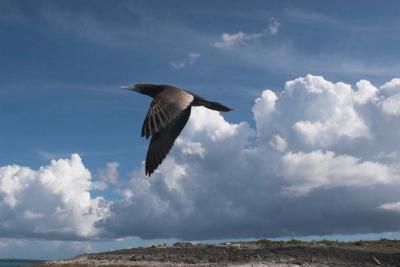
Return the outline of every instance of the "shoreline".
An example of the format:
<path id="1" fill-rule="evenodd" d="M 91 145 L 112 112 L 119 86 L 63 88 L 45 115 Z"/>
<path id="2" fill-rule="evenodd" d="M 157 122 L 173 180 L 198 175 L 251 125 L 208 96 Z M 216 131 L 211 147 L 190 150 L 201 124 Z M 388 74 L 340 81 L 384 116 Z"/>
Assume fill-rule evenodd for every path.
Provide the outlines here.
<path id="1" fill-rule="evenodd" d="M 194 266 L 273 266 L 277 267 L 290 266 L 388 266 L 400 266 L 400 241 L 383 239 L 376 241 L 339 242 L 326 240 L 307 242 L 298 240 L 280 241 L 263 240 L 214 244 L 207 244 L 177 243 L 170 245 L 163 244 L 144 248 L 136 248 L 80 255 L 67 260 L 49 262 L 34 266 L 62 266 L 66 267 L 91 266 L 138 266 L 147 267 Z"/>

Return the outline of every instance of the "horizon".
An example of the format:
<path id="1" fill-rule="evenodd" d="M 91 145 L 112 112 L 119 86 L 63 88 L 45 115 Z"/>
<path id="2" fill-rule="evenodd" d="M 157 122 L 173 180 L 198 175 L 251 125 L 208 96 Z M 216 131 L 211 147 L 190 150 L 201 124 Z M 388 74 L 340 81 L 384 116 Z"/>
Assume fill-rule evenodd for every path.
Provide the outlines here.
<path id="1" fill-rule="evenodd" d="M 0 1 L 0 117 L 3 124 L 0 143 L 0 258 L 59 259 L 85 253 L 164 243 L 205 240 L 211 242 L 262 238 L 307 240 L 320 237 L 342 240 L 369 239 L 400 239 L 400 63 L 397 45 L 400 34 L 399 1 L 386 1 L 384 6 L 377 1 L 328 2 L 314 1 L 252 1 L 245 6 L 239 1 L 203 2 L 169 1 L 79 1 L 4 1 Z M 144 176 L 144 162 L 149 141 L 140 137 L 140 130 L 152 98 L 119 88 L 124 85 L 137 83 L 171 84 L 186 89 L 211 101 L 216 101 L 234 109 L 230 112 L 221 113 L 194 106 L 190 119 L 165 160 L 150 178 Z"/>

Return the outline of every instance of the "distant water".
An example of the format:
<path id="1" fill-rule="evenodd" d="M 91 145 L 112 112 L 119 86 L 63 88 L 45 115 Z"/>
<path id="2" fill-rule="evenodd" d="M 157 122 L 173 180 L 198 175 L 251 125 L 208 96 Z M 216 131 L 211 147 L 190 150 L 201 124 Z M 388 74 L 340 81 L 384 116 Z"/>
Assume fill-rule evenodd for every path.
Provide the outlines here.
<path id="1" fill-rule="evenodd" d="M 38 261 L 20 260 L 0 260 L 0 267 L 10 267 L 27 266 L 31 266 L 31 265 L 40 263 L 43 261 Z"/>

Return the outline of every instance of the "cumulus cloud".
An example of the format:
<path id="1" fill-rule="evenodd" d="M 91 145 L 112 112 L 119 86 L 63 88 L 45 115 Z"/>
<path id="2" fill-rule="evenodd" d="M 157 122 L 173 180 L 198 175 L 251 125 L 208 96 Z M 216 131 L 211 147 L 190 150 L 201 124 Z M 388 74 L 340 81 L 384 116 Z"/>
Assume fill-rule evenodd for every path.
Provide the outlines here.
<path id="1" fill-rule="evenodd" d="M 399 93 L 396 79 L 378 87 L 363 79 L 354 86 L 340 82 L 331 82 L 319 76 L 308 75 L 286 82 L 282 90 L 265 89 L 255 101 L 252 108 L 255 126 L 245 122 L 232 123 L 227 121 L 218 112 L 194 106 L 189 121 L 168 157 L 150 179 L 144 175 L 143 169 L 133 171 L 129 181 L 118 180 L 116 187 L 120 197 L 112 202 L 101 198 L 94 198 L 89 194 L 94 188 L 90 173 L 83 165 L 79 156 L 75 155 L 70 159 L 54 161 L 38 170 L 17 166 L 5 166 L 0 169 L 0 210 L 1 214 L 0 235 L 39 236 L 49 238 L 64 236 L 71 238 L 122 238 L 134 236 L 147 239 L 158 238 L 202 239 L 320 235 L 400 231 L 400 214 L 398 210 L 400 182 L 399 152 L 400 148 L 400 118 L 384 108 L 384 103 Z"/>
<path id="2" fill-rule="evenodd" d="M 350 155 L 336 155 L 331 151 L 322 152 L 318 150 L 308 153 L 299 152 L 297 153 L 290 152 L 282 157 L 282 174 L 284 178 L 290 180 L 290 185 L 287 190 L 300 194 L 307 193 L 314 189 L 323 187 L 326 188 L 338 186 L 353 186 L 357 187 L 366 186 L 373 186 L 377 184 L 392 184 L 396 185 L 400 184 L 400 175 L 397 174 L 396 170 L 387 165 L 376 162 L 368 161 L 363 161 Z"/>
<path id="3" fill-rule="evenodd" d="M 381 102 L 382 108 L 382 109 L 385 113 L 390 114 L 396 116 L 400 116 L 400 94 L 399 94 L 389 97 L 383 101 Z"/>
<path id="4" fill-rule="evenodd" d="M 274 135 L 271 140 L 268 144 L 273 148 L 278 151 L 283 152 L 287 149 L 287 143 L 285 139 L 278 135 Z"/>
<path id="5" fill-rule="evenodd" d="M 368 81 L 364 80 L 360 81 L 356 83 L 357 90 L 354 90 L 352 98 L 355 103 L 358 104 L 364 105 L 369 102 L 376 102 L 377 98 L 378 89 L 374 86 Z"/>
<path id="6" fill-rule="evenodd" d="M 106 165 L 105 169 L 104 169 L 99 172 L 99 176 L 103 181 L 108 182 L 114 184 L 116 184 L 118 180 L 119 176 L 119 170 L 118 172 L 119 163 L 115 162 L 108 162 Z"/>
<path id="7" fill-rule="evenodd" d="M 52 160 L 50 165 L 44 166 L 36 170 L 16 165 L 5 166 L 0 168 L 0 236 L 5 237 L 23 237 L 28 238 L 32 237 L 50 239 L 82 239 L 95 237 L 98 233 L 94 223 L 106 216 L 108 211 L 108 204 L 102 197 L 93 198 L 90 194 L 92 184 L 90 172 L 84 166 L 79 155 L 75 154 L 69 159 Z"/>
<path id="8" fill-rule="evenodd" d="M 318 76 L 308 75 L 285 83 L 285 88 L 278 101 L 278 97 L 270 89 L 263 92 L 261 97 L 257 99 L 253 109 L 254 116 L 257 123 L 257 128 L 260 138 L 269 137 L 274 131 L 289 136 L 299 146 L 313 148 L 321 147 L 327 148 L 335 144 L 342 139 L 348 139 L 369 138 L 370 134 L 369 129 L 362 118 L 358 115 L 353 104 L 352 91 L 351 86 L 343 83 L 332 83 Z"/>
<path id="9" fill-rule="evenodd" d="M 205 151 L 205 150 L 201 143 L 197 142 L 192 142 L 189 140 L 184 140 L 181 138 L 180 138 L 176 140 L 175 145 L 181 147 L 182 149 L 182 153 L 188 155 L 198 155 L 202 158 L 204 157 Z"/>
<path id="10" fill-rule="evenodd" d="M 201 55 L 199 53 L 193 52 L 194 53 L 190 53 L 183 61 L 179 62 L 170 62 L 170 64 L 173 68 L 178 69 L 180 69 L 186 67 L 186 66 L 194 64 L 196 61 Z"/>
<path id="11" fill-rule="evenodd" d="M 390 115 L 396 116 L 400 116 L 400 80 L 399 78 L 395 78 L 380 87 L 380 99 L 378 104 L 379 104 L 383 112 Z"/>
<path id="12" fill-rule="evenodd" d="M 311 105 L 308 106 L 305 111 L 307 118 L 297 122 L 293 125 L 293 129 L 299 133 L 305 142 L 313 145 L 326 146 L 333 144 L 341 137 L 347 137 L 353 139 L 361 137 L 369 137 L 369 130 L 362 119 L 357 113 L 352 103 L 351 87 L 343 83 L 338 83 L 334 84 L 327 81 L 320 77 L 305 76 L 307 77 L 297 79 L 286 84 L 286 92 L 292 94 L 295 92 L 313 98 Z M 312 113 L 320 113 L 317 117 Z M 299 88 L 304 88 L 305 90 Z"/>
<path id="13" fill-rule="evenodd" d="M 399 201 L 400 169 L 395 151 L 400 150 L 398 118 L 386 113 L 380 104 L 389 97 L 383 88 L 377 88 L 367 81 L 359 81 L 355 87 L 341 82 L 333 83 L 319 76 L 308 75 L 287 82 L 280 93 L 265 89 L 256 100 L 252 109 L 255 121 L 254 130 L 247 122 L 235 123 L 227 122 L 219 113 L 202 108 L 193 108 L 191 117 L 170 155 L 151 179 L 145 179 L 143 169 L 133 173 L 132 178 L 122 193 L 123 198 L 110 206 L 111 215 L 99 225 L 109 237 L 138 236 L 145 238 L 171 238 L 196 239 L 245 237 L 344 234 L 399 230 L 400 214 L 395 209 Z"/>

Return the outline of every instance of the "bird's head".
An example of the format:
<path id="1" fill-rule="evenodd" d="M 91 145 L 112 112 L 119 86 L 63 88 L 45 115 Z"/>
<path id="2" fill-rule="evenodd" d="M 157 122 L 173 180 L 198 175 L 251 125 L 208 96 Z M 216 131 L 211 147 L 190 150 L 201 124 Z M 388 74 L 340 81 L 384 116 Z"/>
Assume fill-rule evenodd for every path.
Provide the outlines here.
<path id="1" fill-rule="evenodd" d="M 123 86 L 120 88 L 133 91 L 146 95 L 153 97 L 154 97 L 164 89 L 165 89 L 166 85 L 148 84 L 136 84 L 134 85 Z"/>
<path id="2" fill-rule="evenodd" d="M 127 85 L 125 86 L 121 86 L 121 89 L 124 89 L 132 91 L 139 92 L 139 93 L 141 92 L 139 87 L 138 87 L 135 85 Z"/>

